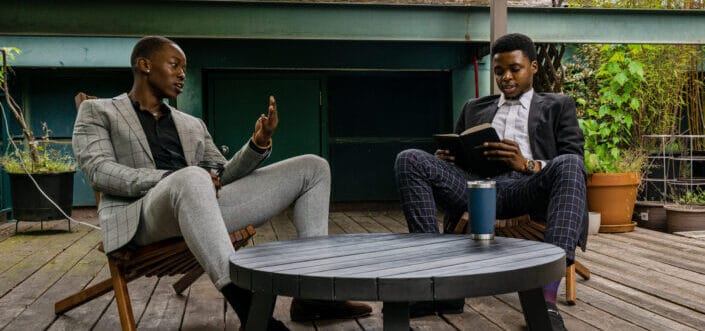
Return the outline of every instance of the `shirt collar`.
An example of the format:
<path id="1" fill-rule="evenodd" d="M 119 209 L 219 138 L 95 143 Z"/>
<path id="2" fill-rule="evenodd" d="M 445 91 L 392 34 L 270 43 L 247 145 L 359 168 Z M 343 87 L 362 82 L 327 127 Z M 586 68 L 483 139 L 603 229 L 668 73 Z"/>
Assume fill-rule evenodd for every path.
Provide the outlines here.
<path id="1" fill-rule="evenodd" d="M 171 115 L 171 110 L 163 101 L 160 105 L 160 110 L 162 114 L 162 116 L 166 117 L 170 117 Z M 146 111 L 142 111 L 139 101 L 130 99 L 131 102 L 135 110 L 138 114 L 143 113 L 147 113 Z"/>
<path id="2" fill-rule="evenodd" d="M 518 101 L 522 106 L 523 108 L 528 110 L 530 107 L 531 102 L 533 95 L 533 88 L 522 94 Z M 500 96 L 498 103 L 498 107 L 500 107 L 507 103 L 508 106 L 515 103 L 517 101 L 511 100 L 507 100 L 504 95 L 503 92 Z"/>

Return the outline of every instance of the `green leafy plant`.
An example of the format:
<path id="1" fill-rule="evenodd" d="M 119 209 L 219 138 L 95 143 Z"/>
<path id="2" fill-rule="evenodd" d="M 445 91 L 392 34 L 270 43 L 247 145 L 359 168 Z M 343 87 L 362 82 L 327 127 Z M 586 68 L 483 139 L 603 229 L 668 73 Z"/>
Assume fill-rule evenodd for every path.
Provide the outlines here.
<path id="1" fill-rule="evenodd" d="M 701 209 L 705 208 L 705 190 L 701 190 L 693 191 L 689 190 L 684 193 L 673 199 L 676 203 L 676 204 L 684 207 L 690 209 Z"/>
<path id="2" fill-rule="evenodd" d="M 631 130 L 633 123 L 633 115 L 641 108 L 641 102 L 638 96 L 638 91 L 645 83 L 643 65 L 638 61 L 632 59 L 632 54 L 641 52 L 643 46 L 635 45 L 607 45 L 600 48 L 601 54 L 610 56 L 593 75 L 597 82 L 592 84 L 599 88 L 597 102 L 593 102 L 592 107 L 586 107 L 579 122 L 585 138 L 585 159 L 586 167 L 589 173 L 611 173 L 630 172 L 632 162 L 624 162 L 625 150 L 632 146 Z M 587 101 L 581 98 L 577 98 L 578 104 L 587 106 Z M 632 153 L 638 153 L 636 149 Z"/>
<path id="3" fill-rule="evenodd" d="M 696 192 L 692 191 L 687 191 L 683 196 L 679 197 L 677 201 L 682 204 L 705 204 L 705 191 L 700 190 Z"/>
<path id="4" fill-rule="evenodd" d="M 0 163 L 8 173 L 51 173 L 71 171 L 75 171 L 76 165 L 73 159 L 69 156 L 63 154 L 57 150 L 48 148 L 39 144 L 40 143 L 29 128 L 24 118 L 24 112 L 11 95 L 8 85 L 9 75 L 13 72 L 8 62 L 14 61 L 16 55 L 21 53 L 20 49 L 13 47 L 0 47 L 0 53 L 2 56 L 2 66 L 0 70 L 0 90 L 4 95 L 5 101 L 12 114 L 21 128 L 25 138 L 24 149 L 21 151 L 16 151 L 11 153 L 8 151 L 4 157 L 0 158 Z M 41 142 L 49 143 L 49 135 L 50 131 L 46 123 L 42 123 L 42 128 L 44 132 Z"/>
<path id="5" fill-rule="evenodd" d="M 643 47 L 642 51 L 631 55 L 632 59 L 639 61 L 643 65 L 646 84 L 636 93 L 641 101 L 641 108 L 633 115 L 632 136 L 637 138 L 641 135 L 705 134 L 705 86 L 701 68 L 705 62 L 705 48 L 701 45 L 649 45 Z M 701 1 L 671 0 L 667 1 L 649 0 L 568 0 L 570 7 L 601 8 L 681 9 L 686 10 L 701 10 L 705 8 L 705 2 Z M 579 49 L 581 57 L 590 69 L 594 69 L 604 62 L 596 45 L 581 45 Z M 695 141 L 694 148 L 705 149 L 705 139 Z M 686 118 L 687 126 L 682 126 L 682 118 Z M 574 90 L 568 93 L 572 95 L 582 93 Z M 588 105 L 596 101 L 586 99 Z"/>

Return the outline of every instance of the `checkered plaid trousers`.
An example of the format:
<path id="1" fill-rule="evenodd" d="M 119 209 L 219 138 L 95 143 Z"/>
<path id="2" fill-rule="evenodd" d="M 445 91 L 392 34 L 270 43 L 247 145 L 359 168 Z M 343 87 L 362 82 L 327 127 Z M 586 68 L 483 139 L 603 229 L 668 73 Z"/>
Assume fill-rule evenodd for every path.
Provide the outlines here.
<path id="1" fill-rule="evenodd" d="M 496 183 L 497 190 L 496 209 L 498 218 L 503 219 L 529 214 L 534 218 L 546 220 L 545 242 L 553 244 L 564 249 L 568 260 L 573 261 L 575 248 L 581 240 L 581 231 L 586 221 L 586 174 L 582 157 L 575 155 L 568 154 L 558 156 L 547 163 L 546 167 L 536 174 L 528 175 L 517 172 L 511 172 L 492 178 Z M 482 179 L 478 176 L 467 172 L 451 163 L 440 160 L 433 155 L 421 150 L 411 149 L 400 152 L 395 163 L 395 172 L 403 210 L 410 232 L 439 233 L 436 204 L 445 211 L 444 223 L 446 230 L 451 229 L 467 208 L 467 181 Z"/>

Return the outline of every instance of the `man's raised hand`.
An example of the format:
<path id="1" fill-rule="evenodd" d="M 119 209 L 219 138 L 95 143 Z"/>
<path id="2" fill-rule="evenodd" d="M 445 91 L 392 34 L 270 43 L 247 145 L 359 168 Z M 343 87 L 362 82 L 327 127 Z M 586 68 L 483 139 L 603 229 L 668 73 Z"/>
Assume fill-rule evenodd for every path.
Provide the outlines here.
<path id="1" fill-rule="evenodd" d="M 253 136 L 254 143 L 259 146 L 269 146 L 270 140 L 272 136 L 278 125 L 278 115 L 275 97 L 271 96 L 269 98 L 269 104 L 268 111 L 267 115 L 261 114 L 257 120 L 255 126 L 255 132 Z"/>

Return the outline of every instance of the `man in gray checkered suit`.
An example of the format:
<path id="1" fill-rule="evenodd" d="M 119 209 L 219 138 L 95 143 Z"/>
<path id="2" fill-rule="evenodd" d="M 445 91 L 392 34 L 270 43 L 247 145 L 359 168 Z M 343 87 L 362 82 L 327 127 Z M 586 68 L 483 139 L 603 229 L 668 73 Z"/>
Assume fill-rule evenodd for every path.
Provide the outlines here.
<path id="1" fill-rule="evenodd" d="M 504 163 L 510 171 L 491 177 L 497 184 L 497 218 L 509 218 L 527 214 L 546 221 L 545 241 L 565 249 L 568 264 L 573 264 L 575 246 L 585 247 L 587 235 L 587 215 L 585 189 L 586 174 L 583 159 L 583 136 L 578 124 L 574 100 L 566 96 L 549 93 L 533 93 L 533 76 L 538 70 L 536 50 L 531 38 L 521 34 L 509 34 L 498 39 L 491 47 L 494 76 L 502 94 L 470 100 L 466 103 L 456 125 L 456 134 L 483 123 L 490 123 L 503 141 L 484 144 L 486 158 Z M 445 230 L 452 229 L 467 207 L 466 181 L 483 179 L 480 175 L 467 168 L 461 168 L 453 163 L 456 157 L 446 150 L 438 150 L 434 155 L 418 150 L 407 150 L 398 154 L 395 170 L 403 208 L 410 232 L 439 232 L 436 203 L 445 210 Z M 463 301 L 434 303 L 419 303 L 411 306 L 411 315 L 420 316 L 439 312 L 444 313 L 462 312 Z M 564 330 L 563 321 L 555 305 L 559 281 L 544 287 L 544 296 L 554 330 Z"/>
<path id="2" fill-rule="evenodd" d="M 229 238 L 230 233 L 249 224 L 259 226 L 294 203 L 294 222 L 300 237 L 327 235 L 331 173 L 327 161 L 315 155 L 299 156 L 257 169 L 258 165 L 271 154 L 272 136 L 279 122 L 275 99 L 270 97 L 267 115 L 262 114 L 255 122 L 253 135 L 230 160 L 226 160 L 216 147 L 203 121 L 180 111 L 163 102 L 167 98 L 173 99 L 182 92 L 185 80 L 186 56 L 177 43 L 162 37 L 144 37 L 135 45 L 131 57 L 134 82 L 130 92 L 110 99 L 94 99 L 83 102 L 80 106 L 73 133 L 74 153 L 91 186 L 101 193 L 99 216 L 105 252 L 109 253 L 129 244 L 144 245 L 172 237 L 182 236 L 191 251 L 245 325 L 252 293 L 232 284 L 229 278 L 229 256 L 235 252 Z M 370 306 L 353 303 L 324 303 L 293 299 L 292 304 L 292 320 L 335 317 L 350 318 L 370 314 Z M 224 168 L 219 176 L 196 166 L 202 160 L 223 164 Z M 270 318 L 268 330 L 287 330 L 281 322 Z"/>

